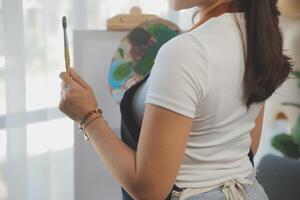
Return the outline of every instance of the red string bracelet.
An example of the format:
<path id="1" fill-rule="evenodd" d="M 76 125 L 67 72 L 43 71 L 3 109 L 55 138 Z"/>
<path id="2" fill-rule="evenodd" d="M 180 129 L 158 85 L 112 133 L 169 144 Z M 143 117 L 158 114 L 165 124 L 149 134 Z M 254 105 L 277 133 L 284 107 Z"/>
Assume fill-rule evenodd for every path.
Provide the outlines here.
<path id="1" fill-rule="evenodd" d="M 102 114 L 103 112 L 100 108 L 96 108 L 95 110 L 90 111 L 85 115 L 84 116 L 82 120 L 80 122 L 80 128 L 84 127 L 83 126 L 86 122 L 86 121 L 92 114 L 97 113 Z"/>

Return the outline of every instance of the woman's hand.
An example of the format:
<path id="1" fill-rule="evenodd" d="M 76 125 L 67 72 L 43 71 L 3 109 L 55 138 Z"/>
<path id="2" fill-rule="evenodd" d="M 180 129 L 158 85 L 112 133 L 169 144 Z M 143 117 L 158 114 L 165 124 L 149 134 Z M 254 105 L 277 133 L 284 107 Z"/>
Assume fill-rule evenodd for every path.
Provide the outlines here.
<path id="1" fill-rule="evenodd" d="M 88 112 L 97 108 L 97 101 L 93 91 L 89 84 L 81 78 L 77 72 L 72 68 L 70 70 L 70 76 L 65 72 L 60 73 L 59 75 L 62 80 L 61 87 L 61 99 L 59 103 L 59 110 L 61 111 L 74 121 L 79 122 Z"/>

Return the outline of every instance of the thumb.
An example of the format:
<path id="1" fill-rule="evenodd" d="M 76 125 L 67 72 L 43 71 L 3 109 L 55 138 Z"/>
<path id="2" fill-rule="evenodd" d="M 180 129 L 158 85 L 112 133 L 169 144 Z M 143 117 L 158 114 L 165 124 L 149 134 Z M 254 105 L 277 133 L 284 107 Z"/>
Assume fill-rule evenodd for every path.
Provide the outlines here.
<path id="1" fill-rule="evenodd" d="M 83 79 L 81 77 L 73 68 L 70 68 L 70 72 L 73 79 L 75 81 L 79 84 L 84 88 L 87 89 L 89 88 L 89 84 Z"/>

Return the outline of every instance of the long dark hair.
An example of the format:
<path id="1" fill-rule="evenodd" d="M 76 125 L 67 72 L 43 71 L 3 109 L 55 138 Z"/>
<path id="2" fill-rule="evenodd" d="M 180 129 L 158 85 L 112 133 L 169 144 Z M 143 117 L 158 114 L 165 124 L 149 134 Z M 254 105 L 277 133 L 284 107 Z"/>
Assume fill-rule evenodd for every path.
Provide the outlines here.
<path id="1" fill-rule="evenodd" d="M 292 70 L 292 65 L 290 62 L 290 58 L 283 54 L 283 40 L 281 31 L 279 27 L 279 19 L 280 13 L 277 6 L 277 0 L 240 0 L 238 4 L 235 5 L 241 5 L 245 13 L 247 38 L 246 43 L 245 65 L 244 84 L 244 97 L 247 107 L 249 108 L 251 104 L 264 102 L 267 99 L 274 93 L 277 88 L 281 86 L 283 82 L 287 79 L 289 74 Z"/>
<path id="2" fill-rule="evenodd" d="M 248 108 L 254 103 L 261 103 L 268 99 L 275 91 L 279 87 L 284 83 L 292 69 L 292 65 L 290 61 L 290 58 L 283 54 L 283 40 L 281 31 L 279 27 L 279 19 L 280 13 L 277 6 L 278 0 L 233 0 L 230 7 L 231 11 L 235 13 L 241 11 L 245 13 L 246 29 L 246 34 L 244 35 L 239 21 L 235 14 L 235 18 L 240 31 L 244 46 L 245 63 L 244 84 L 244 101 Z M 193 24 L 195 22 L 195 18 L 199 12 L 199 9 L 192 17 Z"/>

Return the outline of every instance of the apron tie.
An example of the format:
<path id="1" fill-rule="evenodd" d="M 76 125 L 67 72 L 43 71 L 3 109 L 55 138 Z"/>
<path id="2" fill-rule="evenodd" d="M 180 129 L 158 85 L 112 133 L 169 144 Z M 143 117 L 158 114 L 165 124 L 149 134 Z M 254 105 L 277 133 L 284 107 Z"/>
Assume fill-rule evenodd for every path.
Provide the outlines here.
<path id="1" fill-rule="evenodd" d="M 251 185 L 254 183 L 249 180 L 244 178 L 234 178 L 225 182 L 222 188 L 222 192 L 225 194 L 226 198 L 226 200 L 246 200 L 246 194 L 244 189 L 241 184 L 247 184 Z"/>
<path id="2" fill-rule="evenodd" d="M 192 196 L 206 192 L 208 192 L 219 187 L 222 187 L 222 191 L 224 194 L 226 198 L 226 200 L 246 200 L 246 193 L 242 185 L 243 184 L 253 185 L 253 182 L 246 178 L 239 177 L 235 177 L 230 179 L 219 185 L 213 187 L 199 188 L 188 188 L 180 192 L 176 191 L 172 191 L 171 200 L 184 200 Z M 253 168 L 251 175 L 256 175 L 257 170 L 255 169 L 257 168 Z"/>

